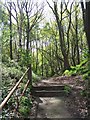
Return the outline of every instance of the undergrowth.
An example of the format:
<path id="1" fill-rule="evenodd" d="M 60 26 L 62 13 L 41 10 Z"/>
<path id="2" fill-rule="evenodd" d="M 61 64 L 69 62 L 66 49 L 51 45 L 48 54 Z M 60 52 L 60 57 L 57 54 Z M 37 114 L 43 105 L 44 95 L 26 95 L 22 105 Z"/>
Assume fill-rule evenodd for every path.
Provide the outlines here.
<path id="1" fill-rule="evenodd" d="M 24 67 L 23 65 L 23 67 L 18 64 L 20 63 L 13 61 L 15 60 L 10 60 L 10 58 L 8 56 L 4 55 L 2 57 L 2 84 L 0 89 L 2 90 L 2 102 L 4 99 L 14 86 L 18 80 L 22 77 L 23 73 L 26 71 L 27 67 Z M 29 85 L 25 93 L 25 94 L 20 100 L 20 102 L 19 99 L 20 97 L 20 95 L 22 92 L 24 88 L 27 81 L 27 75 L 26 75 L 20 84 L 19 88 L 16 90 L 5 106 L 2 112 L 2 118 L 11 117 L 9 116 L 13 117 L 15 115 L 13 111 L 15 108 L 16 110 L 17 103 L 19 100 L 19 109 L 18 107 L 18 112 L 23 116 L 27 116 L 30 112 L 30 111 L 32 104 L 32 100 L 30 98 L 31 85 L 30 87 Z M 32 81 L 34 82 L 40 80 L 40 77 L 34 73 L 32 71 Z"/>
<path id="2" fill-rule="evenodd" d="M 89 58 L 83 61 L 78 65 L 74 66 L 71 66 L 70 70 L 64 70 L 66 71 L 62 74 L 64 75 L 71 76 L 82 75 L 83 80 L 86 80 L 84 82 L 86 83 L 84 83 L 86 87 L 85 89 L 80 91 L 80 94 L 84 97 L 88 97 L 90 92 L 90 90 L 88 93 L 89 88 L 88 90 L 90 83 L 89 79 L 90 81 L 90 56 Z"/>
<path id="3" fill-rule="evenodd" d="M 90 70 L 88 68 L 88 59 L 87 59 L 83 61 L 78 65 L 69 67 L 71 68 L 69 69 L 71 70 L 64 70 L 66 71 L 62 74 L 64 75 L 71 76 L 82 75 L 83 77 L 83 79 L 88 79 L 88 78 L 90 75 Z"/>

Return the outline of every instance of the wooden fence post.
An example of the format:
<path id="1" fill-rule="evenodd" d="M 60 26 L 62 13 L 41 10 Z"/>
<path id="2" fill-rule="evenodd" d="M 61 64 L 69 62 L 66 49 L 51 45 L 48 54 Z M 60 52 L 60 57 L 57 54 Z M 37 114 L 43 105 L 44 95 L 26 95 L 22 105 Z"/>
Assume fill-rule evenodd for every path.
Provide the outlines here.
<path id="1" fill-rule="evenodd" d="M 28 79 L 30 82 L 31 87 L 32 85 L 32 71 L 31 64 L 27 67 L 29 67 L 28 74 Z"/>

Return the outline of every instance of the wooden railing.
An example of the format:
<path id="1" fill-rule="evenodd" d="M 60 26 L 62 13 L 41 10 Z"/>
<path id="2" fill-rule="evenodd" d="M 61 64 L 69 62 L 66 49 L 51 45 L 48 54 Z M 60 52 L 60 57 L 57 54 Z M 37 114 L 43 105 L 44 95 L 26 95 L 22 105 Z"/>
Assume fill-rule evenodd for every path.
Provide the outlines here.
<path id="1" fill-rule="evenodd" d="M 9 92 L 9 94 L 6 96 L 6 98 L 3 100 L 2 103 L 0 104 L 0 112 L 8 101 L 10 99 L 14 92 L 15 92 L 16 89 L 18 88 L 19 85 L 19 86 L 25 76 L 27 74 L 27 78 L 28 78 L 28 80 L 25 86 L 24 89 L 22 92 L 21 96 L 23 96 L 29 84 L 32 85 L 32 71 L 31 71 L 31 65 L 29 65 L 28 69 L 25 72 L 22 77 L 19 79 L 19 81 L 15 84 L 15 86 L 12 88 L 12 90 Z M 28 74 L 27 73 L 28 73 Z"/>

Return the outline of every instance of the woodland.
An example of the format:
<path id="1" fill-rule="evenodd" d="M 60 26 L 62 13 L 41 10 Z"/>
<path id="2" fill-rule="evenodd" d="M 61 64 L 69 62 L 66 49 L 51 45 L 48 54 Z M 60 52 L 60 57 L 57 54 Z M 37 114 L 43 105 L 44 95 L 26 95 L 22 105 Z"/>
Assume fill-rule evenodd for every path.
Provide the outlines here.
<path id="1" fill-rule="evenodd" d="M 53 81 L 57 81 L 61 84 L 65 84 L 64 92 L 68 94 L 72 92 L 77 99 L 75 104 L 71 102 L 74 101 L 72 97 L 70 97 L 70 106 L 73 107 L 72 109 L 76 110 L 80 117 L 85 117 L 89 116 L 90 106 L 89 102 L 90 100 L 89 96 L 90 96 L 89 92 L 90 68 L 90 9 L 90 2 L 75 2 L 75 0 L 69 1 L 68 2 L 62 1 L 63 2 L 52 0 L 51 2 L 48 0 L 40 2 L 33 0 L 20 0 L 10 1 L 6 0 L 5 2 L 0 1 L 0 50 L 1 53 L 0 58 L 1 59 L 0 64 L 0 104 L 2 102 L 12 89 L 19 80 L 23 75 L 29 66 L 29 78 L 31 75 L 32 84 L 38 84 L 44 85 L 44 81 L 43 83 L 42 80 L 47 80 L 52 79 Z M 34 98 L 30 97 L 31 88 L 33 87 L 29 84 L 24 94 L 21 98 L 21 94 L 28 79 L 28 76 L 25 77 L 16 90 L 9 99 L 5 105 L 4 105 L 0 114 L 0 117 L 4 119 L 7 117 L 26 117 L 31 115 L 31 111 L 33 104 Z M 84 102 L 86 105 L 85 107 Z"/>

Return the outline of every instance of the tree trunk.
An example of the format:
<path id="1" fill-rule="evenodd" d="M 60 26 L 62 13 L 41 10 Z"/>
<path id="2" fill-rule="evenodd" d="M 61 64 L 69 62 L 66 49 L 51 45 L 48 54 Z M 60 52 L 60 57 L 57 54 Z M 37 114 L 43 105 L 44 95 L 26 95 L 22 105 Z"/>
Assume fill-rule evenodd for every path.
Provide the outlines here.
<path id="1" fill-rule="evenodd" d="M 35 70 L 37 74 L 38 62 L 38 42 L 37 44 L 38 36 L 38 32 L 36 30 L 36 70 Z"/>
<path id="2" fill-rule="evenodd" d="M 72 47 L 71 48 L 72 54 L 71 52 L 72 62 L 73 64 L 71 65 L 76 66 L 75 58 L 76 50 L 76 45 L 72 43 L 71 44 Z"/>
<path id="3" fill-rule="evenodd" d="M 81 4 L 83 14 L 84 28 L 84 29 L 86 33 L 87 40 L 89 52 L 90 55 L 90 0 L 88 3 L 86 0 L 86 10 L 84 7 L 84 3 L 82 1 Z"/>
<path id="4" fill-rule="evenodd" d="M 42 77 L 43 75 L 43 39 L 42 41 Z"/>
<path id="5" fill-rule="evenodd" d="M 90 71 L 90 2 L 86 2 L 86 31 L 87 41 L 89 50 L 89 54 L 88 61 L 89 59 L 88 64 L 88 71 Z M 88 91 L 87 90 L 88 94 L 88 99 L 87 103 L 88 109 L 88 117 L 90 117 L 90 81 L 89 72 L 88 75 L 88 83 L 87 87 Z"/>
<path id="6" fill-rule="evenodd" d="M 19 33 L 19 47 L 22 48 L 22 28 L 23 18 L 23 14 L 21 9 L 20 12 L 20 20 Z"/>
<path id="7" fill-rule="evenodd" d="M 75 29 L 76 33 L 76 44 L 77 56 L 77 64 L 80 64 L 80 58 L 79 51 L 78 38 L 78 22 L 77 13 L 77 9 L 75 12 L 75 17 L 76 27 L 76 31 Z"/>
<path id="8" fill-rule="evenodd" d="M 68 56 L 64 56 L 64 70 L 71 68 L 70 67 L 68 59 Z"/>
<path id="9" fill-rule="evenodd" d="M 86 33 L 88 46 L 89 50 L 89 55 L 90 53 L 90 2 L 86 2 Z"/>
<path id="10" fill-rule="evenodd" d="M 10 55 L 11 61 L 13 59 L 12 52 L 12 25 L 11 12 L 11 2 L 10 5 L 10 9 L 9 13 L 10 17 Z"/>
<path id="11" fill-rule="evenodd" d="M 57 10 L 57 4 L 58 3 L 54 2 L 54 7 L 55 15 L 58 27 L 59 31 L 59 37 L 61 50 L 64 60 L 64 66 L 65 70 L 70 68 L 68 57 L 67 53 L 65 52 L 67 52 L 64 39 L 64 34 L 63 27 L 61 21 L 62 23 L 62 7 L 61 10 L 61 20 L 59 20 L 59 18 Z M 61 4 L 62 6 L 62 3 Z"/>
<path id="12" fill-rule="evenodd" d="M 27 12 L 27 42 L 26 47 L 28 51 L 29 48 L 29 17 Z"/>

